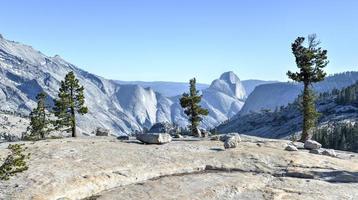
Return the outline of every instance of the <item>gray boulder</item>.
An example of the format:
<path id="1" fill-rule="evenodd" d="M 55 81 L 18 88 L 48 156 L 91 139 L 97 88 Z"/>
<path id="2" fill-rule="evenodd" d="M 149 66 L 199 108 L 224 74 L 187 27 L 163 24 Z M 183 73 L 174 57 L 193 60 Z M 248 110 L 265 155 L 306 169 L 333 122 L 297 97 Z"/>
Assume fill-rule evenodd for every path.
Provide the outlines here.
<path id="1" fill-rule="evenodd" d="M 165 133 L 149 133 L 145 134 L 138 134 L 136 137 L 136 139 L 144 143 L 149 144 L 163 144 L 168 143 L 172 141 L 172 137 L 169 134 Z"/>
<path id="2" fill-rule="evenodd" d="M 313 154 L 323 155 L 322 154 L 323 150 L 321 149 L 311 149 L 309 152 Z"/>
<path id="3" fill-rule="evenodd" d="M 209 137 L 210 133 L 209 131 L 202 129 L 201 130 L 201 136 L 206 138 Z"/>
<path id="4" fill-rule="evenodd" d="M 224 143 L 224 148 L 226 149 L 231 148 L 235 148 L 237 147 L 239 142 L 237 138 L 234 136 L 233 137 L 227 138 Z"/>
<path id="5" fill-rule="evenodd" d="M 235 137 L 235 139 L 239 142 L 241 142 L 241 138 L 239 134 L 237 133 L 230 133 L 226 134 L 220 135 L 220 141 L 224 142 L 228 139 L 234 137 Z"/>
<path id="6" fill-rule="evenodd" d="M 214 135 L 210 137 L 210 140 L 217 141 L 221 140 L 220 139 L 220 135 Z"/>
<path id="7" fill-rule="evenodd" d="M 306 142 L 305 140 L 304 147 L 304 148 L 310 150 L 317 149 L 321 148 L 322 145 L 316 141 L 312 140 L 307 140 Z"/>
<path id="8" fill-rule="evenodd" d="M 331 156 L 332 157 L 336 157 L 337 156 L 334 150 L 332 149 L 326 149 L 322 151 L 322 155 Z"/>
<path id="9" fill-rule="evenodd" d="M 120 140 L 129 140 L 129 136 L 125 135 L 120 135 L 122 136 L 118 136 L 117 139 Z"/>
<path id="10" fill-rule="evenodd" d="M 292 144 L 288 144 L 285 149 L 287 151 L 298 151 L 298 148 Z"/>
<path id="11" fill-rule="evenodd" d="M 106 129 L 101 127 L 97 127 L 95 131 L 95 135 L 98 136 L 109 136 L 109 129 Z"/>
<path id="12" fill-rule="evenodd" d="M 185 138 L 180 134 L 176 134 L 172 137 L 176 138 L 180 138 L 179 139 Z"/>
<path id="13" fill-rule="evenodd" d="M 304 143 L 300 142 L 292 142 L 293 145 L 298 149 L 304 149 Z"/>
<path id="14" fill-rule="evenodd" d="M 170 123 L 166 122 L 161 122 L 154 124 L 148 131 L 148 133 L 168 133 L 172 135 L 177 134 L 179 131 L 178 127 Z"/>

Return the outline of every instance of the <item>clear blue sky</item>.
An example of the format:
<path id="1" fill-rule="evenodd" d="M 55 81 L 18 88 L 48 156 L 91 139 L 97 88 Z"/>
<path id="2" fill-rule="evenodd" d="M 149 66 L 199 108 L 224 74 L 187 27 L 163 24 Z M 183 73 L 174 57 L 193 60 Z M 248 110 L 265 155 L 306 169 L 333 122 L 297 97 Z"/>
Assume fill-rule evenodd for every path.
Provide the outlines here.
<path id="1" fill-rule="evenodd" d="M 242 79 L 287 80 L 285 74 L 288 69 L 296 69 L 290 49 L 291 42 L 298 36 L 305 36 L 311 33 L 316 33 L 322 42 L 322 46 L 328 49 L 330 62 L 327 71 L 331 73 L 358 69 L 358 0 L 275 0 L 234 0 L 230 1 L 186 0 L 139 1 L 135 0 L 47 0 L 0 0 L 0 33 L 8 39 L 28 44 L 50 56 L 58 54 L 68 61 L 88 71 L 107 78 L 125 80 L 141 80 L 186 81 L 195 75 L 199 81 L 209 83 L 223 72 L 232 70 Z"/>

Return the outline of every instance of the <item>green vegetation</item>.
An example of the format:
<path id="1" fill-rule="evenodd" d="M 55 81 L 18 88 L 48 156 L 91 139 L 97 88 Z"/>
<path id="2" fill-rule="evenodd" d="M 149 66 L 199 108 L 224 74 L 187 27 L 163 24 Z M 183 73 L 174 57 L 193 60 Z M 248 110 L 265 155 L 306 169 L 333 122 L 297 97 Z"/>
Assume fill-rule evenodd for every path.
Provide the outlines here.
<path id="1" fill-rule="evenodd" d="M 337 93 L 337 103 L 343 105 L 357 105 L 358 107 L 358 82 L 357 82 L 353 85 L 343 89 L 338 92 Z"/>
<path id="2" fill-rule="evenodd" d="M 79 84 L 79 80 L 75 77 L 74 72 L 69 72 L 65 77 L 64 81 L 61 81 L 61 86 L 59 90 L 58 99 L 55 100 L 54 114 L 57 118 L 55 123 L 56 129 L 60 129 L 64 128 L 64 131 L 70 132 L 72 133 L 72 137 L 76 137 L 76 113 L 83 114 L 81 115 L 88 113 L 88 108 L 84 105 L 85 101 L 84 92 L 84 87 Z"/>
<path id="3" fill-rule="evenodd" d="M 24 171 L 28 169 L 28 167 L 25 160 L 29 158 L 30 154 L 25 155 L 23 152 L 25 150 L 22 146 L 24 145 L 18 144 L 9 144 L 8 149 L 10 150 L 10 154 L 6 157 L 4 162 L 3 163 L 0 167 L 0 180 L 9 180 L 9 178 L 17 173 L 23 172 Z"/>
<path id="4" fill-rule="evenodd" d="M 184 109 L 184 113 L 189 117 L 190 127 L 189 127 L 193 135 L 198 135 L 199 133 L 197 132 L 198 128 L 199 125 L 202 120 L 201 116 L 205 116 L 209 114 L 208 110 L 201 107 L 200 104 L 202 96 L 202 95 L 197 94 L 200 92 L 196 90 L 196 79 L 194 78 L 190 80 L 190 92 L 188 93 L 184 93 L 180 99 L 180 103 L 183 109 Z"/>
<path id="5" fill-rule="evenodd" d="M 46 104 L 46 95 L 43 91 L 37 95 L 36 100 L 37 98 L 37 107 L 33 109 L 31 113 L 30 114 L 30 124 L 28 128 L 29 134 L 24 137 L 27 139 L 34 140 L 43 139 L 49 134 L 50 130 L 49 126 L 50 126 L 51 122 L 49 119 L 49 113 Z"/>
<path id="6" fill-rule="evenodd" d="M 317 113 L 315 107 L 315 102 L 314 94 L 311 88 L 311 84 L 317 82 L 321 81 L 325 78 L 326 74 L 322 69 L 328 64 L 327 55 L 327 50 L 322 50 L 322 48 L 317 46 L 321 43 L 316 39 L 316 35 L 311 35 L 307 37 L 308 43 L 308 47 L 303 46 L 305 39 L 304 37 L 298 37 L 292 45 L 292 51 L 295 57 L 296 64 L 300 71 L 294 73 L 290 71 L 287 72 L 288 77 L 294 81 L 301 82 L 303 83 L 304 87 L 302 98 L 303 125 L 302 130 L 301 141 L 305 141 L 310 138 L 309 130 L 314 127 L 317 119 Z"/>
<path id="7" fill-rule="evenodd" d="M 313 139 L 321 143 L 323 147 L 327 148 L 331 148 L 340 150 L 344 150 L 358 152 L 358 123 L 333 123 L 329 125 L 321 128 L 316 129 L 314 132 Z"/>

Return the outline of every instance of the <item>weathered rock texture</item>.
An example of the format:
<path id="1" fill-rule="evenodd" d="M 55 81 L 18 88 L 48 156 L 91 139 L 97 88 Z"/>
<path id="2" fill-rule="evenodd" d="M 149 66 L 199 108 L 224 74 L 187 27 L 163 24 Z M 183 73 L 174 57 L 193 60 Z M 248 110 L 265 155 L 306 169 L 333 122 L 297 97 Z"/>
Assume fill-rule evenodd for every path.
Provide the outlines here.
<path id="1" fill-rule="evenodd" d="M 134 140 L 124 142 L 112 138 L 94 137 L 54 140 L 49 140 L 34 142 L 25 142 L 26 152 L 31 153 L 28 170 L 13 177 L 8 181 L 0 181 L 0 199 L 31 199 L 36 200 L 65 198 L 78 199 L 95 196 L 99 199 L 291 199 L 358 199 L 358 154 L 338 151 L 337 158 L 322 155 L 310 154 L 307 149 L 291 152 L 283 150 L 289 141 L 281 140 L 271 140 L 242 136 L 242 141 L 237 148 L 224 151 L 221 141 L 175 141 L 162 145 L 144 145 Z M 7 143 L 1 143 L 0 148 L 0 158 L 4 158 L 7 154 Z"/>
<path id="2" fill-rule="evenodd" d="M 172 141 L 172 137 L 169 134 L 165 133 L 149 133 L 147 134 L 139 134 L 136 136 L 137 140 L 138 140 L 144 143 L 149 144 L 163 144 L 168 143 Z"/>
<path id="3" fill-rule="evenodd" d="M 312 150 L 321 148 L 322 145 L 316 141 L 312 140 L 307 140 L 306 142 L 305 140 L 304 147 L 306 149 Z"/>

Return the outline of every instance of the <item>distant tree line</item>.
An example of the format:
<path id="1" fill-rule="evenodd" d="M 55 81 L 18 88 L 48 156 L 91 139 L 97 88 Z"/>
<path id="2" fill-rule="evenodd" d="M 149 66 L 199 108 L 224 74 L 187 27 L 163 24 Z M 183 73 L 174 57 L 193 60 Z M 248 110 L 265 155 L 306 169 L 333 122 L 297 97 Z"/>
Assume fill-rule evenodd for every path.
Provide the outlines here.
<path id="1" fill-rule="evenodd" d="M 358 152 L 358 124 L 357 122 L 355 123 L 334 123 L 329 125 L 322 128 L 317 128 L 314 132 L 313 139 L 321 143 L 323 147 L 327 148 L 331 148 L 341 150 L 351 151 Z"/>
<path id="2" fill-rule="evenodd" d="M 336 101 L 338 104 L 345 105 L 358 105 L 358 82 L 354 83 L 356 84 L 350 86 L 343 89 L 338 92 L 337 93 L 337 97 Z"/>

